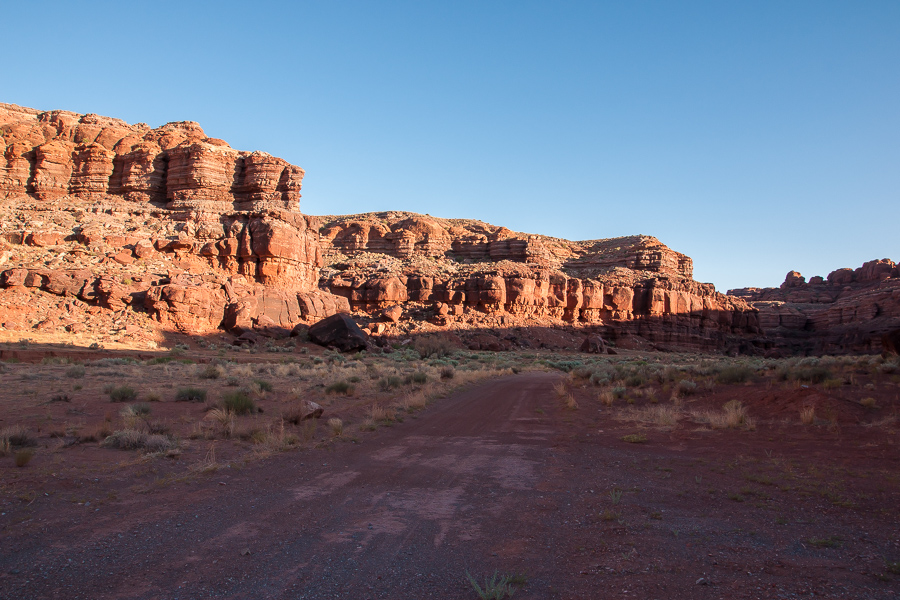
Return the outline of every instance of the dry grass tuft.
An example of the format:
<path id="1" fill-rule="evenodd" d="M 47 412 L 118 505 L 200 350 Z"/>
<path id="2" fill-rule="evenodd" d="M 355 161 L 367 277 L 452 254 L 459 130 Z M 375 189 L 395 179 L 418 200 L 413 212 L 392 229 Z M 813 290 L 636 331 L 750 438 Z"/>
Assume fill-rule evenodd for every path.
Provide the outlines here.
<path id="1" fill-rule="evenodd" d="M 132 429 L 127 429 L 115 431 L 102 442 L 102 446 L 112 448 L 128 450 L 145 450 L 150 453 L 166 452 L 177 448 L 177 443 L 173 440 L 166 436 L 158 434 L 150 434 Z"/>
<path id="2" fill-rule="evenodd" d="M 603 405 L 608 407 L 612 405 L 614 401 L 614 395 L 611 390 L 607 389 L 601 390 L 598 394 L 598 399 Z"/>
<path id="3" fill-rule="evenodd" d="M 227 438 L 232 436 L 234 432 L 235 422 L 235 416 L 233 412 L 227 409 L 221 408 L 215 408 L 210 410 L 204 418 L 213 421 L 219 425 L 223 436 Z"/>
<path id="4" fill-rule="evenodd" d="M 815 421 L 815 406 L 807 406 L 800 409 L 800 420 L 802 424 L 807 425 L 812 425 Z"/>
<path id="5" fill-rule="evenodd" d="M 338 437 L 343 434 L 343 421 L 338 418 L 331 418 L 326 422 L 331 430 L 333 436 Z"/>
<path id="6" fill-rule="evenodd" d="M 571 410 L 575 410 L 579 408 L 579 406 L 576 400 L 570 392 L 566 397 L 565 402 L 566 408 Z"/>
<path id="7" fill-rule="evenodd" d="M 755 429 L 755 423 L 753 419 L 747 415 L 747 411 L 740 401 L 735 400 L 731 400 L 724 405 L 722 411 L 710 411 L 696 412 L 692 413 L 693 417 L 699 422 L 708 424 L 712 429 L 731 429 L 744 428 L 752 430 Z"/>
<path id="8" fill-rule="evenodd" d="M 553 389 L 558 398 L 562 399 L 566 397 L 567 393 L 567 389 L 565 381 L 561 380 L 553 385 Z"/>

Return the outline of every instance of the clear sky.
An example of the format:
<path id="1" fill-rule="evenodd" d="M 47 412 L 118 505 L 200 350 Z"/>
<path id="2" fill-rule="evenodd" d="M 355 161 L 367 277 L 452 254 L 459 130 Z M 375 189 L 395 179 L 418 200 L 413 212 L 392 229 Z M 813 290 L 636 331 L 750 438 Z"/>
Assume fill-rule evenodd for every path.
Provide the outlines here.
<path id="1" fill-rule="evenodd" d="M 340 214 L 395 209 L 455 218 L 475 218 L 521 231 L 581 240 L 645 233 L 694 258 L 695 277 L 719 288 L 778 285 L 792 268 L 809 277 L 877 258 L 900 259 L 900 4 L 897 0 L 704 2 L 425 1 L 215 2 L 32 2 L 5 3 L 0 10 L 4 58 L 0 65 L 0 101 L 32 107 L 96 113 L 155 125 L 190 119 L 239 150 L 264 150 L 306 169 L 301 210 L 311 214 Z"/>

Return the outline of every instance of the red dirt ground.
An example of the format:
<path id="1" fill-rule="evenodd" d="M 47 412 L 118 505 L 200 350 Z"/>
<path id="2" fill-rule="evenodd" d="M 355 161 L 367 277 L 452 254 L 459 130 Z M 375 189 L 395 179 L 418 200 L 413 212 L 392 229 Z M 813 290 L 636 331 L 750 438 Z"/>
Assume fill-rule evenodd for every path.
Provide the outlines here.
<path id="1" fill-rule="evenodd" d="M 860 410 L 812 389 L 730 387 L 721 391 L 721 400 L 739 393 L 758 423 L 756 430 L 712 430 L 687 423 L 668 431 L 612 419 L 617 409 L 601 406 L 589 388 L 574 389 L 580 408 L 569 411 L 553 391 L 557 373 L 526 373 L 475 385 L 436 403 L 405 422 L 319 449 L 284 453 L 246 465 L 188 477 L 168 476 L 165 459 L 136 463 L 135 470 L 93 468 L 25 486 L 6 480 L 1 498 L 0 599 L 105 598 L 476 599 L 465 573 L 481 578 L 496 571 L 528 577 L 515 598 L 896 598 L 900 592 L 900 576 L 890 571 L 900 560 L 900 476 L 897 427 L 860 424 Z M 803 402 L 814 402 L 827 423 L 800 427 L 795 414 Z M 630 444 L 620 438 L 636 431 L 646 435 L 646 443 Z"/>

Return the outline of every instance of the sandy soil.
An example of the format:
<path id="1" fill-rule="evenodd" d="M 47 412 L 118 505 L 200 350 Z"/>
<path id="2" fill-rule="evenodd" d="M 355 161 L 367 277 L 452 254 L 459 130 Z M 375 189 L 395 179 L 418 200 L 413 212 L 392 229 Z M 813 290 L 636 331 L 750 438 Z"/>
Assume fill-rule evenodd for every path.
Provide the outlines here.
<path id="1" fill-rule="evenodd" d="M 134 460 L 133 467 L 92 468 L 24 486 L 6 477 L 0 526 L 0 598 L 477 598 L 465 574 L 481 578 L 494 572 L 521 575 L 516 598 L 895 598 L 900 590 L 900 578 L 894 571 L 900 558 L 900 464 L 897 429 L 847 417 L 804 427 L 788 419 L 761 419 L 760 409 L 808 401 L 809 387 L 742 386 L 717 390 L 709 404 L 740 394 L 757 417 L 755 430 L 716 430 L 689 424 L 665 428 L 622 418 L 627 411 L 598 403 L 594 391 L 554 372 L 520 374 L 473 385 L 399 423 L 312 450 L 290 452 L 193 476 L 168 476 L 164 459 Z M 579 408 L 567 408 L 558 389 L 564 380 Z M 626 434 L 641 434 L 644 443 L 622 441 Z"/>

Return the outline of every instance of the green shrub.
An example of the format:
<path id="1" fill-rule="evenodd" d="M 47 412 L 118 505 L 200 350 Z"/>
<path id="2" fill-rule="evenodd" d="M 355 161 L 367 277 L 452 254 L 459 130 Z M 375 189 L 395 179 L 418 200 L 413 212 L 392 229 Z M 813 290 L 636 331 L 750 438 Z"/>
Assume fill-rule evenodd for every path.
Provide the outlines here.
<path id="1" fill-rule="evenodd" d="M 222 405 L 224 409 L 238 415 L 254 414 L 257 410 L 255 403 L 247 392 L 243 390 L 237 390 L 225 394 L 223 398 Z"/>
<path id="2" fill-rule="evenodd" d="M 138 396 L 137 392 L 133 387 L 126 385 L 113 387 L 108 391 L 111 402 L 133 402 Z"/>
<path id="3" fill-rule="evenodd" d="M 133 450 L 144 449 L 151 453 L 168 451 L 177 447 L 177 443 L 167 436 L 159 434 L 152 434 L 130 429 L 116 431 L 104 439 L 101 445 L 104 447 L 128 450 Z"/>
<path id="4" fill-rule="evenodd" d="M 84 365 L 73 365 L 66 370 L 66 376 L 70 378 L 83 378 L 85 375 L 85 369 Z"/>
<path id="5" fill-rule="evenodd" d="M 262 392 L 269 392 L 273 391 L 274 387 L 269 381 L 262 379 L 255 379 L 254 382 L 258 388 Z"/>
<path id="6" fill-rule="evenodd" d="M 175 397 L 176 402 L 205 402 L 207 398 L 207 391 L 202 388 L 189 387 L 187 388 L 179 388 Z"/>
<path id="7" fill-rule="evenodd" d="M 354 386 L 349 382 L 341 380 L 334 382 L 326 387 L 325 390 L 326 394 L 335 394 L 352 395 L 355 390 Z"/>
<path id="8" fill-rule="evenodd" d="M 397 376 L 388 376 L 379 380 L 379 389 L 382 391 L 388 391 L 400 387 L 403 383 L 402 379 Z"/>
<path id="9" fill-rule="evenodd" d="M 743 365 L 733 365 L 722 368 L 716 375 L 716 382 L 723 384 L 734 384 L 745 383 L 754 377 L 755 371 L 750 367 Z"/>
<path id="10" fill-rule="evenodd" d="M 423 384 L 428 381 L 428 377 L 426 373 L 421 371 L 418 371 L 408 376 L 406 382 L 408 383 Z"/>

